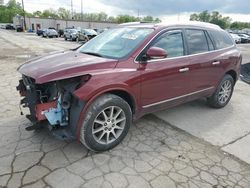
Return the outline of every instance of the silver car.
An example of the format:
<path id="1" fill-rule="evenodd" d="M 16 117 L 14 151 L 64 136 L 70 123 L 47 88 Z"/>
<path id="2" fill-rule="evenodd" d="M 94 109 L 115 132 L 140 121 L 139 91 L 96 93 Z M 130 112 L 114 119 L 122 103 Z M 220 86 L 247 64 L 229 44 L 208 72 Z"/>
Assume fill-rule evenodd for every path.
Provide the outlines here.
<path id="1" fill-rule="evenodd" d="M 45 29 L 43 33 L 43 37 L 56 37 L 57 39 L 58 35 L 58 32 L 54 29 Z"/>
<path id="2" fill-rule="evenodd" d="M 77 37 L 78 31 L 77 29 L 66 29 L 64 35 L 65 40 L 69 40 L 67 39 L 74 41 L 76 41 Z"/>

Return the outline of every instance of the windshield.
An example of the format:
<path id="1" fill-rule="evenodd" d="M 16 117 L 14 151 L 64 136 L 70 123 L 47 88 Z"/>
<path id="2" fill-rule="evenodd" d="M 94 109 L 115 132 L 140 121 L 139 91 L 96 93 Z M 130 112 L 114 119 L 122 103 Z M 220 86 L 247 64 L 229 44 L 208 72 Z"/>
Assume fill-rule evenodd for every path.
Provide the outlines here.
<path id="1" fill-rule="evenodd" d="M 77 30 L 76 29 L 72 29 L 71 28 L 70 33 L 77 33 Z"/>
<path id="2" fill-rule="evenodd" d="M 88 42 L 78 49 L 79 52 L 84 53 L 91 54 L 95 54 L 102 57 L 118 59 L 123 58 L 130 54 L 150 33 L 152 33 L 153 29 L 145 28 L 115 28 L 106 31 Z"/>

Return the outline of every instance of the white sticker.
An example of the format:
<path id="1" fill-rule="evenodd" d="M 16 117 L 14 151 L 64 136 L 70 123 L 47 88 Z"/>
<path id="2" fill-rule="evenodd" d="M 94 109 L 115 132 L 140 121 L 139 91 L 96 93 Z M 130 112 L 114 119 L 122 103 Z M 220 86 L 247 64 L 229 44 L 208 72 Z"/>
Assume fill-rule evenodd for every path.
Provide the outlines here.
<path id="1" fill-rule="evenodd" d="M 121 36 L 123 37 L 122 38 L 131 40 L 135 40 L 139 37 L 137 35 L 131 34 L 125 34 Z"/>

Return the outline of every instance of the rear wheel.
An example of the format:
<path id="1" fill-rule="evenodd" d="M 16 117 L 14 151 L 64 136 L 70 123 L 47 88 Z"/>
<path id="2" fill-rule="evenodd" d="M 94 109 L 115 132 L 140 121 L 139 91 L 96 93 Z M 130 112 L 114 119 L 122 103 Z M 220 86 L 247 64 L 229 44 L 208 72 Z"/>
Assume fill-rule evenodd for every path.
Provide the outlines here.
<path id="1" fill-rule="evenodd" d="M 132 114 L 131 109 L 128 103 L 118 96 L 110 94 L 105 94 L 96 99 L 87 111 L 85 117 L 81 130 L 80 140 L 86 147 L 93 151 L 103 151 L 111 149 L 120 143 L 124 138 L 127 134 L 132 121 Z"/>
<path id="2" fill-rule="evenodd" d="M 208 97 L 208 102 L 209 106 L 210 106 L 214 108 L 221 108 L 227 105 L 231 98 L 234 88 L 234 86 L 235 82 L 231 75 L 226 74 L 217 88 L 213 95 L 209 98 Z"/>

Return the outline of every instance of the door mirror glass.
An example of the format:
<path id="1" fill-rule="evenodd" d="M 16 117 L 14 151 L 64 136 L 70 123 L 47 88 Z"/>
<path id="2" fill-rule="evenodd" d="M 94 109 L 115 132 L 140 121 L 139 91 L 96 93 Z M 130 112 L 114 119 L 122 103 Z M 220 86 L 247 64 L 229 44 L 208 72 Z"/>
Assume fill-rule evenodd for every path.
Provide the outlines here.
<path id="1" fill-rule="evenodd" d="M 147 58 L 150 59 L 163 59 L 167 57 L 167 53 L 164 49 L 157 47 L 152 47 L 148 49 L 146 53 Z"/>

